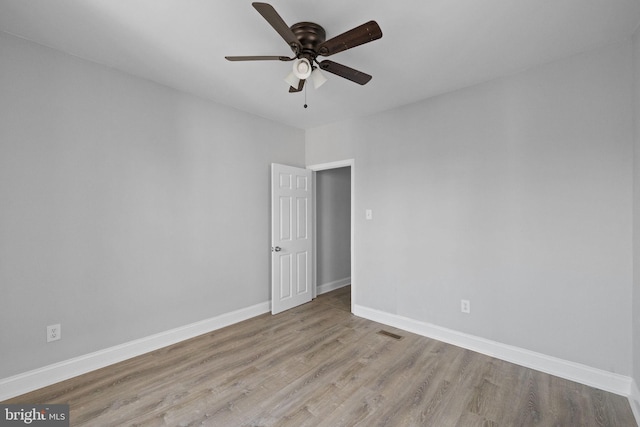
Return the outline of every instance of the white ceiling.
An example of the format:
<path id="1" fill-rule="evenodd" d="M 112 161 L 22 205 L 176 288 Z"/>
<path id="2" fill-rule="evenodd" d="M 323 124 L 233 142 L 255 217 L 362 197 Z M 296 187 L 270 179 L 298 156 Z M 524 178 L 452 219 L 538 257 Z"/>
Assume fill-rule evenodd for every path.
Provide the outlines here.
<path id="1" fill-rule="evenodd" d="M 378 112 L 505 75 L 627 38 L 634 32 L 640 20 L 640 0 L 325 0 L 271 0 L 272 5 L 289 25 L 302 21 L 316 22 L 324 27 L 329 38 L 372 19 L 377 21 L 383 32 L 383 39 L 331 56 L 332 60 L 373 75 L 373 80 L 364 87 L 326 72 L 329 81 L 318 90 L 309 87 L 306 95 L 309 108 L 304 110 L 304 93 L 290 94 L 283 79 L 290 70 L 290 62 L 227 62 L 224 55 L 291 55 L 288 46 L 251 5 L 251 1 L 227 0 L 0 0 L 0 30 L 93 61 L 228 105 L 285 124 L 305 129 L 348 118 Z"/>

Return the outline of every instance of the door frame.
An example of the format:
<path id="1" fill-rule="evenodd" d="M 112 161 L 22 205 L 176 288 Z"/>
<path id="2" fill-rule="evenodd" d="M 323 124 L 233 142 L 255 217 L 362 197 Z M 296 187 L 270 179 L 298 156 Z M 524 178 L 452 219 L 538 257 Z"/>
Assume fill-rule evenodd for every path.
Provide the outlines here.
<path id="1" fill-rule="evenodd" d="M 355 258 L 355 159 L 346 159 L 343 160 L 320 164 L 308 165 L 306 168 L 313 171 L 313 190 L 312 194 L 313 200 L 313 268 L 312 284 L 313 288 L 312 298 L 317 297 L 317 244 L 316 231 L 317 219 L 316 184 L 315 173 L 320 171 L 345 167 L 350 167 L 350 185 L 351 189 L 350 212 L 350 251 L 351 261 L 350 265 L 351 287 L 351 311 L 353 314 L 356 297 Z"/>

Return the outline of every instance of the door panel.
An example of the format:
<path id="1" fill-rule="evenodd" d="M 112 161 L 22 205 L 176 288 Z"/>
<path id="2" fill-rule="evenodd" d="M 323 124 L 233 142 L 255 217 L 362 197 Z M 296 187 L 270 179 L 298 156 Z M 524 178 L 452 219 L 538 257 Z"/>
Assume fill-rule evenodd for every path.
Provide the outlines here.
<path id="1" fill-rule="evenodd" d="M 297 267 L 298 279 L 297 277 L 298 292 L 299 294 L 307 292 L 309 285 L 307 280 L 308 260 L 308 255 L 306 251 L 301 253 L 297 253 Z"/>
<path id="2" fill-rule="evenodd" d="M 310 301 L 312 297 L 312 235 L 311 231 L 312 221 L 312 187 L 311 183 L 312 171 L 284 165 L 272 164 L 272 300 L 272 314 L 277 313 Z"/>

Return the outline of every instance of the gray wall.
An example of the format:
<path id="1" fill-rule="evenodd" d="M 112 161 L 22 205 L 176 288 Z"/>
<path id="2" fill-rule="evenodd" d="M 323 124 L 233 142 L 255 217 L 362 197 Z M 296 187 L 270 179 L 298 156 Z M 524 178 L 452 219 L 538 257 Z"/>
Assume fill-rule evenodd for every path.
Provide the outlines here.
<path id="1" fill-rule="evenodd" d="M 373 116 L 312 129 L 306 132 L 307 165 L 355 158 L 356 266 L 356 304 L 629 376 L 632 368 L 632 174 L 633 144 L 632 47 L 628 41 Z M 471 315 L 460 313 L 460 302 L 462 298 L 471 300 Z M 364 209 L 373 209 L 373 221 L 364 220 Z"/>
<path id="2" fill-rule="evenodd" d="M 270 122 L 0 33 L 0 301 L 0 378 L 174 328 L 269 300 L 269 166 L 273 162 L 304 166 L 304 132 Z M 45 325 L 61 322 L 63 340 L 45 344 Z"/>
<path id="3" fill-rule="evenodd" d="M 350 278 L 351 258 L 350 250 L 351 190 L 350 167 L 339 168 L 320 171 L 316 173 L 316 234 L 317 286 L 320 287 L 344 279 Z"/>
<path id="4" fill-rule="evenodd" d="M 640 29 L 638 29 L 633 37 L 634 59 L 635 107 L 634 111 L 635 125 L 635 156 L 634 179 L 634 254 L 633 258 L 634 262 L 633 308 L 633 338 L 634 348 L 633 352 L 634 368 L 634 378 L 637 386 L 640 387 Z M 640 402 L 637 403 L 640 409 Z"/>

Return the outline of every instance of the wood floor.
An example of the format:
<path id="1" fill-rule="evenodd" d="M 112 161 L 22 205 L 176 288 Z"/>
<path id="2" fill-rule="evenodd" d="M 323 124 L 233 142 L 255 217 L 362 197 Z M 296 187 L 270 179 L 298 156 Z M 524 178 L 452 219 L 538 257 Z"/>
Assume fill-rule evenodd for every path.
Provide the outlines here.
<path id="1" fill-rule="evenodd" d="M 70 403 L 71 426 L 79 426 L 338 426 L 637 426 L 626 398 L 521 367 L 467 350 L 350 315 L 349 288 L 343 288 L 319 297 L 313 302 L 274 316 L 267 314 L 28 394 L 3 403 Z M 380 329 L 399 335 L 401 340 L 381 333 Z"/>

